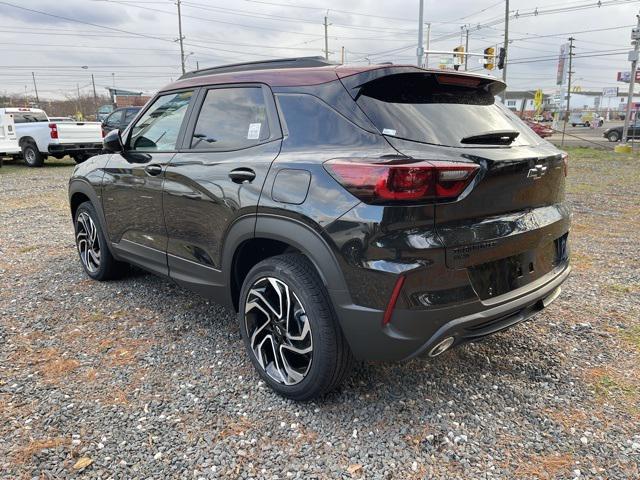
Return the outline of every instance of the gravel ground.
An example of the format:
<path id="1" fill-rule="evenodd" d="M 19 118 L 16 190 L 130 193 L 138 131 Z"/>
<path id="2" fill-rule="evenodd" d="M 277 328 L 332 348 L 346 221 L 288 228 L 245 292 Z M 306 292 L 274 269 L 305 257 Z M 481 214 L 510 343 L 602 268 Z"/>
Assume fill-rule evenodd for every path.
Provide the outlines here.
<path id="1" fill-rule="evenodd" d="M 233 314 L 159 278 L 138 271 L 124 281 L 92 283 L 83 273 L 75 251 L 66 198 L 66 183 L 73 167 L 67 162 L 50 162 L 42 170 L 8 165 L 0 169 L 0 478 L 443 478 L 559 478 L 640 479 L 640 271 L 638 267 L 640 205 L 638 160 L 591 150 L 572 150 L 568 192 L 575 214 L 572 235 L 574 272 L 561 297 L 534 320 L 479 343 L 458 348 L 434 360 L 419 359 L 401 364 L 359 364 L 342 389 L 319 402 L 298 404 L 279 398 L 260 381 L 247 359 Z"/>

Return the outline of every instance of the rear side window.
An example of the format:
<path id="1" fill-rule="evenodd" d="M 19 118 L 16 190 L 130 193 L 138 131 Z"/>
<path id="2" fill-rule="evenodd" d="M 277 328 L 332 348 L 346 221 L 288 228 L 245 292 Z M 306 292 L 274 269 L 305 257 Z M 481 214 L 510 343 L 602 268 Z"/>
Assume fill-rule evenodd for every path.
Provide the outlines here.
<path id="1" fill-rule="evenodd" d="M 158 97 L 153 104 L 137 122 L 132 129 L 129 145 L 132 150 L 141 151 L 175 151 L 178 137 L 184 117 L 194 91 L 187 91 L 178 93 L 163 95 Z"/>
<path id="2" fill-rule="evenodd" d="M 383 134 L 418 142 L 449 146 L 469 146 L 469 142 L 462 140 L 496 132 L 515 131 L 519 134 L 511 145 L 538 144 L 540 139 L 511 112 L 495 99 L 493 92 L 480 80 L 426 73 L 410 73 L 386 76 L 363 85 L 356 101 Z"/>
<path id="3" fill-rule="evenodd" d="M 377 143 L 376 135 L 366 132 L 352 123 L 321 100 L 314 96 L 305 94 L 278 94 L 277 98 L 279 107 L 282 112 L 289 134 L 286 141 L 289 148 L 320 147 L 332 147 L 370 145 Z"/>
<path id="4" fill-rule="evenodd" d="M 14 123 L 24 123 L 41 122 L 45 122 L 49 120 L 44 112 L 13 112 L 14 119 Z"/>
<path id="5" fill-rule="evenodd" d="M 105 126 L 109 127 L 110 128 L 118 128 L 120 125 L 122 115 L 122 111 L 116 111 L 108 116 L 105 120 L 104 122 Z"/>
<path id="6" fill-rule="evenodd" d="M 271 136 L 267 119 L 267 109 L 262 88 L 258 87 L 240 87 L 236 88 L 221 88 L 208 90 L 196 123 L 190 145 L 192 149 L 238 150 L 255 145 L 265 141 Z"/>

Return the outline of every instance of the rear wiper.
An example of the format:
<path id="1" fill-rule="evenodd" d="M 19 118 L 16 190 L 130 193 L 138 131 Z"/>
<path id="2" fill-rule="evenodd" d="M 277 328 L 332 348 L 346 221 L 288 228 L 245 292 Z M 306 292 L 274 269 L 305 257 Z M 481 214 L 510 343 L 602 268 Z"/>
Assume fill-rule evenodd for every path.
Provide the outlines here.
<path id="1" fill-rule="evenodd" d="M 465 137 L 459 143 L 466 144 L 498 145 L 509 145 L 519 136 L 519 132 L 511 130 L 504 130 L 500 131 L 495 131 L 487 132 Z"/>

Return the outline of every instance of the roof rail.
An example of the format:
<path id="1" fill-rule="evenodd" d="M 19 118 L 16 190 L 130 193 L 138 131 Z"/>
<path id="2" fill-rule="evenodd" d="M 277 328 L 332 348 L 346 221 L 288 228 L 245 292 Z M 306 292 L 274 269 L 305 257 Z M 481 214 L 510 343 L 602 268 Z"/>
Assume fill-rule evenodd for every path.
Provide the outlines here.
<path id="1" fill-rule="evenodd" d="M 290 68 L 303 68 L 336 65 L 320 56 L 311 56 L 309 57 L 299 57 L 279 59 L 265 60 L 225 65 L 197 70 L 188 72 L 179 77 L 179 80 L 200 76 L 214 74 L 255 70 Z"/>

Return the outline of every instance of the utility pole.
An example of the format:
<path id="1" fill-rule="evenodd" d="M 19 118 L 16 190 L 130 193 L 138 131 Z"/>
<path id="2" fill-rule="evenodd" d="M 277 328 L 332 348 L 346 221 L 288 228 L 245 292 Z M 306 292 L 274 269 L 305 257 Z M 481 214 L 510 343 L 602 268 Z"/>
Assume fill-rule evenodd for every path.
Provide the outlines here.
<path id="1" fill-rule="evenodd" d="M 502 73 L 502 79 L 506 84 L 507 74 L 507 62 L 508 54 L 509 32 L 509 0 L 505 0 L 505 23 L 504 46 L 504 63 Z"/>
<path id="2" fill-rule="evenodd" d="M 341 48 L 341 64 L 343 64 L 344 66 L 345 60 L 345 48 L 343 45 Z"/>
<path id="3" fill-rule="evenodd" d="M 634 50 L 630 53 L 629 57 L 632 61 L 631 77 L 630 80 L 628 96 L 626 108 L 625 120 L 623 129 L 622 142 L 627 142 L 628 129 L 629 127 L 631 112 L 631 105 L 633 101 L 633 95 L 635 83 L 635 78 L 637 70 L 638 58 L 640 43 L 640 15 L 637 15 L 637 24 L 636 28 L 632 33 L 632 37 L 634 45 Z"/>
<path id="4" fill-rule="evenodd" d="M 570 115 L 570 99 L 571 95 L 572 73 L 573 75 L 572 66 L 573 49 L 574 49 L 573 43 L 575 39 L 574 37 L 569 37 L 569 54 L 568 52 L 569 60 L 568 75 L 568 79 L 567 100 L 562 133 L 561 146 L 564 146 L 565 131 L 569 115 Z"/>
<path id="5" fill-rule="evenodd" d="M 182 33 L 181 10 L 181 0 L 177 0 L 178 21 L 179 33 L 179 39 L 181 58 L 181 68 L 183 75 L 185 72 L 185 62 L 184 47 L 183 43 L 184 37 Z"/>
<path id="6" fill-rule="evenodd" d="M 196 61 L 196 70 L 199 70 L 199 61 Z"/>
<path id="7" fill-rule="evenodd" d="M 324 29 L 325 49 L 324 47 L 325 53 L 325 59 L 327 60 L 329 59 L 328 40 L 328 18 L 326 15 L 324 18 Z"/>
<path id="8" fill-rule="evenodd" d="M 36 99 L 36 101 L 38 104 L 40 103 L 39 98 L 36 82 L 34 71 L 33 73 L 32 71 L 32 75 L 34 87 Z"/>
<path id="9" fill-rule="evenodd" d="M 93 73 L 91 74 L 93 90 L 94 103 L 94 107 L 96 114 L 96 122 L 98 119 L 98 106 L 96 90 L 94 77 Z"/>
<path id="10" fill-rule="evenodd" d="M 468 69 L 468 62 L 469 54 L 468 56 L 469 48 L 469 30 L 470 29 L 466 28 L 466 32 L 465 49 L 465 64 L 464 62 L 465 67 L 465 71 L 469 70 Z"/>
<path id="11" fill-rule="evenodd" d="M 423 43 L 423 39 L 424 7 L 424 0 L 419 0 L 419 17 L 418 40 L 418 44 L 416 54 L 417 52 L 417 66 L 420 67 L 423 65 L 424 48 Z"/>
<path id="12" fill-rule="evenodd" d="M 430 48 L 430 37 L 431 23 L 427 23 L 427 31 L 426 46 L 426 50 L 427 52 L 425 53 L 424 60 L 425 68 L 428 68 L 428 62 L 429 56 L 428 52 Z"/>

